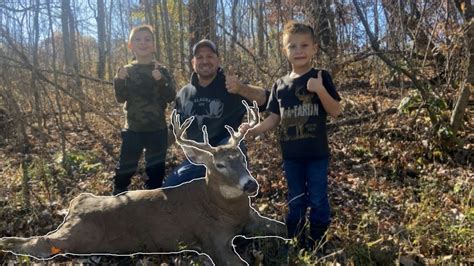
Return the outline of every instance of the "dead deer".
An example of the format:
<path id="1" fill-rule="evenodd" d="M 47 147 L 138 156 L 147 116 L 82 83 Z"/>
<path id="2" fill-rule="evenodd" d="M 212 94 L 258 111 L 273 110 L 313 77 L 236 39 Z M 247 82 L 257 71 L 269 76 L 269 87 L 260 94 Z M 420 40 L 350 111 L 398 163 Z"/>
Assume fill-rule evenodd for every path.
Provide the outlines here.
<path id="1" fill-rule="evenodd" d="M 205 165 L 207 170 L 204 178 L 197 179 L 178 186 L 152 190 L 129 191 L 115 196 L 96 196 L 85 193 L 78 196 L 70 202 L 69 211 L 61 225 L 55 230 L 45 235 L 27 238 L 5 237 L 0 239 L 0 249 L 6 252 L 30 256 L 40 259 L 48 259 L 60 254 L 85 255 L 121 255 L 141 253 L 173 253 L 189 250 L 207 254 L 216 265 L 239 265 L 248 264 L 240 258 L 233 248 L 232 242 L 235 236 L 255 237 L 274 236 L 282 238 L 286 237 L 286 226 L 282 223 L 262 216 L 250 206 L 250 197 L 258 192 L 258 184 L 247 169 L 245 157 L 238 145 L 247 132 L 235 132 L 231 127 L 226 126 L 231 136 L 228 144 L 213 148 L 209 143 L 206 128 L 203 127 L 204 142 L 200 143 L 186 139 L 183 135 L 194 119 L 190 117 L 181 124 L 178 115 L 173 111 L 172 124 L 177 143 L 183 148 L 187 157 L 195 163 Z M 259 120 L 258 110 L 255 102 L 252 107 L 246 105 L 248 115 L 251 119 L 251 125 L 255 126 Z"/>

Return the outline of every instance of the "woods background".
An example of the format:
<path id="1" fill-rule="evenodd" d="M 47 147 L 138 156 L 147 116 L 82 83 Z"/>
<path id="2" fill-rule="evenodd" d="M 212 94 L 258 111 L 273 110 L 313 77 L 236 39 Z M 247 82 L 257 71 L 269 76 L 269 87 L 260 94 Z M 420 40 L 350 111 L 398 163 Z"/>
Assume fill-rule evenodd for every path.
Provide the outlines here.
<path id="1" fill-rule="evenodd" d="M 300 256 L 298 263 L 331 262 L 362 264 L 473 262 L 472 248 L 474 212 L 473 203 L 473 102 L 471 92 L 474 80 L 473 4 L 470 0 L 403 1 L 395 0 L 298 0 L 277 1 L 221 0 L 144 0 L 140 1 L 68 0 L 0 0 L 0 207 L 0 236 L 27 236 L 47 233 L 56 228 L 67 210 L 69 200 L 82 191 L 107 196 L 111 190 L 111 181 L 120 143 L 119 131 L 123 122 L 121 107 L 115 100 L 111 81 L 117 68 L 129 62 L 132 56 L 127 47 L 128 34 L 133 26 L 145 23 L 154 26 L 156 37 L 156 58 L 170 69 L 180 87 L 187 83 L 190 75 L 190 51 L 193 44 L 204 37 L 214 40 L 218 45 L 224 70 L 235 71 L 242 80 L 269 88 L 276 79 L 290 70 L 281 48 L 280 40 L 283 25 L 290 19 L 311 23 L 316 30 L 319 48 L 314 65 L 330 70 L 343 100 L 344 111 L 341 119 L 330 121 L 330 139 L 333 156 L 330 177 L 330 195 L 334 218 L 328 238 L 334 252 L 322 260 L 310 254 Z M 248 141 L 251 169 L 262 188 L 254 204 L 263 213 L 283 221 L 286 212 L 285 197 L 286 190 L 275 132 Z M 138 257 L 135 261 L 195 261 L 200 259 L 189 255 L 180 256 Z M 184 155 L 173 145 L 168 151 L 167 172 L 176 165 Z M 4 254 L 2 260 L 17 262 L 28 259 Z M 258 241 L 253 247 L 268 253 L 270 248 Z M 265 256 L 264 265 L 280 264 Z M 136 179 L 132 185 L 139 189 L 142 179 Z M 80 260 L 76 258 L 62 258 L 58 261 Z"/>

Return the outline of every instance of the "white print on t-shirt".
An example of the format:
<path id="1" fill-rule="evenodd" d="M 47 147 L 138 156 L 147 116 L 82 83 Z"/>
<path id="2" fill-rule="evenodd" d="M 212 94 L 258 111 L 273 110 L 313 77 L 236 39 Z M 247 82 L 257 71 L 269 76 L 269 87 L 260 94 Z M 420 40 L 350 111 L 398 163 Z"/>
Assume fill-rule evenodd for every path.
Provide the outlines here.
<path id="1" fill-rule="evenodd" d="M 300 101 L 300 104 L 290 107 L 286 108 L 282 106 L 282 100 L 278 99 L 280 108 L 281 122 L 281 137 L 284 141 L 301 139 L 309 137 L 314 137 L 314 132 L 308 132 L 308 128 L 306 128 L 306 124 L 308 121 L 310 116 L 319 116 L 318 103 L 313 103 L 313 99 L 316 94 L 305 92 L 304 86 L 300 88 L 296 89 L 295 94 L 296 98 Z M 295 127 L 295 133 L 291 134 L 289 133 L 289 129 Z"/>
<path id="2" fill-rule="evenodd" d="M 318 116 L 318 104 L 314 103 L 315 104 L 303 104 L 291 107 L 286 109 L 280 107 L 281 119 L 282 140 L 295 140 L 310 137 L 314 137 L 314 134 L 312 134 L 306 130 L 305 131 L 305 126 L 308 121 L 310 116 Z M 289 129 L 293 127 L 295 128 L 295 134 L 289 134 Z"/>
<path id="3" fill-rule="evenodd" d="M 203 120 L 206 118 L 214 119 L 221 118 L 224 110 L 224 105 L 222 101 L 218 99 L 202 98 L 196 98 L 191 101 L 185 101 L 183 108 L 183 113 L 185 117 L 189 117 L 194 116 L 198 124 L 198 127 L 201 128 L 203 124 Z"/>

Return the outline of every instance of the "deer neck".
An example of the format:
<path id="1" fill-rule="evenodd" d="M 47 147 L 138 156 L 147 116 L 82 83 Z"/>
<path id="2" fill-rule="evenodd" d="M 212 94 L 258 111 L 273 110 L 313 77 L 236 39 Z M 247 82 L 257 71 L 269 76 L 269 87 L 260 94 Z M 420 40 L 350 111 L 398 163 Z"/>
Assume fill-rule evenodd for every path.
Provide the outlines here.
<path id="1" fill-rule="evenodd" d="M 208 199 L 213 206 L 225 212 L 234 213 L 240 213 L 247 210 L 249 205 L 249 200 L 247 195 L 243 192 L 231 198 L 229 192 L 224 190 L 228 189 L 224 187 L 220 184 L 212 179 L 210 179 L 206 176 L 206 184 L 208 191 Z"/>

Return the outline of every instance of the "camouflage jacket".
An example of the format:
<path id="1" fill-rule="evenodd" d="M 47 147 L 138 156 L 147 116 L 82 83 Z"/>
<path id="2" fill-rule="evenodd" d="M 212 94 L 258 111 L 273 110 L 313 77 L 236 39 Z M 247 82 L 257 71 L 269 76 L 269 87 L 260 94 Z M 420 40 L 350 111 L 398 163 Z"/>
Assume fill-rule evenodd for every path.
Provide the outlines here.
<path id="1" fill-rule="evenodd" d="M 167 104 L 175 99 L 176 91 L 176 86 L 173 78 L 165 67 L 160 65 L 159 69 L 163 78 L 157 81 L 152 76 L 152 72 L 154 68 L 154 63 L 146 64 L 138 64 L 135 60 L 130 64 L 125 66 L 127 69 L 128 77 L 125 79 L 114 78 L 114 87 L 116 100 L 120 103 L 124 103 L 124 110 L 126 117 L 125 128 L 137 132 L 144 132 L 155 131 L 161 129 L 166 128 L 165 111 Z"/>

